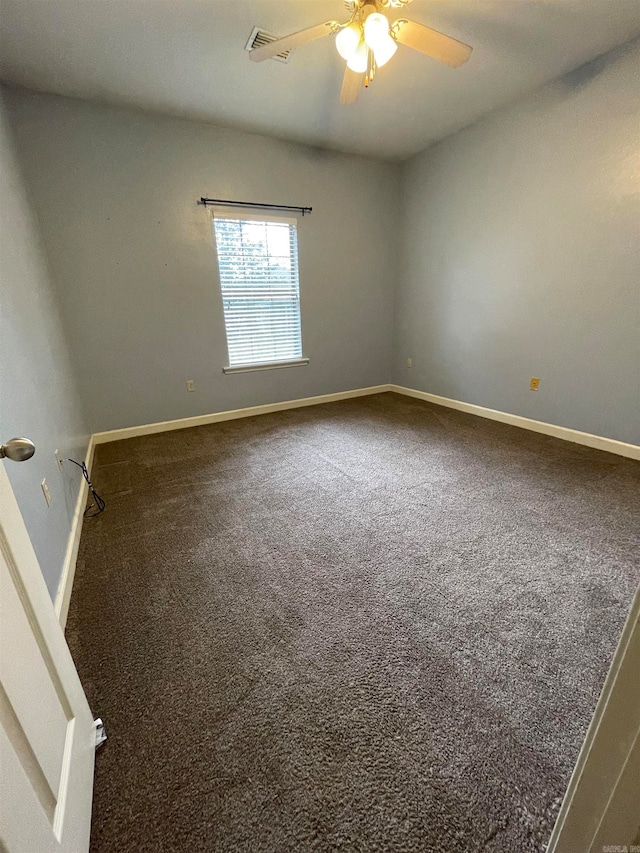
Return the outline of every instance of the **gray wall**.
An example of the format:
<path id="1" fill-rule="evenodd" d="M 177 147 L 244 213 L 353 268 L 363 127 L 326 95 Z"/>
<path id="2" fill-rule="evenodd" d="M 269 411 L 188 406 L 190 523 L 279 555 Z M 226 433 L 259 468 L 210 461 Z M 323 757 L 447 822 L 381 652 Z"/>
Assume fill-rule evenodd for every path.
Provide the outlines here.
<path id="1" fill-rule="evenodd" d="M 390 380 L 430 392 L 630 442 L 640 442 L 640 325 L 639 187 L 636 166 L 639 117 L 640 42 L 635 42 L 575 71 L 522 102 L 494 113 L 399 167 L 185 121 L 110 108 L 59 97 L 8 90 L 10 112 L 27 180 L 31 187 L 93 432 L 377 384 Z M 313 205 L 314 213 L 299 224 L 304 352 L 312 358 L 310 367 L 228 376 L 221 374 L 226 352 L 210 216 L 194 201 L 201 195 Z M 538 393 L 527 390 L 531 375 L 542 378 Z M 196 393 L 186 393 L 187 378 L 196 380 Z M 394 285 L 396 289 L 394 329 L 391 322 Z"/>
<path id="2" fill-rule="evenodd" d="M 405 163 L 403 179 L 403 218 L 400 281 L 396 297 L 393 381 L 417 389 L 633 443 L 640 443 L 640 185 L 638 152 L 640 140 L 640 40 L 576 70 L 523 101 L 494 113 Z M 528 391 L 531 376 L 542 378 L 539 392 Z M 413 358 L 413 368 L 405 367 L 407 357 Z"/>
<path id="3" fill-rule="evenodd" d="M 59 473 L 54 456 L 55 450 L 79 460 L 83 458 L 88 444 L 88 429 L 84 419 L 36 222 L 32 214 L 12 146 L 2 95 L 0 91 L 0 365 L 0 437 L 5 440 L 16 435 L 24 435 L 36 442 L 36 455 L 24 464 L 3 460 L 11 482 L 52 598 L 57 591 L 80 482 L 79 472 L 68 463 L 64 474 Z M 53 503 L 48 509 L 39 484 L 44 477 L 48 481 Z"/>
<path id="4" fill-rule="evenodd" d="M 391 360 L 393 293 L 399 191 L 398 166 L 322 151 L 239 132 L 154 115 L 124 111 L 60 97 L 7 90 L 22 164 L 33 193 L 93 432 L 338 391 L 389 382 Z M 303 347 L 310 366 L 226 376 L 221 371 L 227 357 L 210 213 L 195 202 L 201 196 L 313 206 L 313 214 L 300 221 L 299 238 Z M 186 393 L 185 380 L 195 379 L 196 393 Z"/>

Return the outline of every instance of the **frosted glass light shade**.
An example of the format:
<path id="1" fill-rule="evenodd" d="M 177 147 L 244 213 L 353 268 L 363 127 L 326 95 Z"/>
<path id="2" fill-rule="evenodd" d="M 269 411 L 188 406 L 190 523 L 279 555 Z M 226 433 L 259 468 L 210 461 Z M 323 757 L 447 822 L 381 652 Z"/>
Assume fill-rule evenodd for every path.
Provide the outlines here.
<path id="1" fill-rule="evenodd" d="M 356 21 L 338 31 L 336 38 L 336 47 L 341 57 L 346 60 L 350 60 L 357 50 L 360 42 L 361 36 L 360 26 Z"/>
<path id="2" fill-rule="evenodd" d="M 377 67 L 381 67 L 387 63 L 393 56 L 397 50 L 397 44 L 394 39 L 387 35 L 387 38 L 379 45 L 374 50 L 374 54 Z"/>
<path id="3" fill-rule="evenodd" d="M 376 12 L 369 15 L 366 20 L 364 26 L 364 37 L 367 46 L 375 52 L 380 47 L 381 47 L 389 36 L 389 23 L 385 16 L 380 13 Z"/>
<path id="4" fill-rule="evenodd" d="M 368 57 L 368 49 L 366 44 L 363 39 L 359 44 L 358 48 L 352 57 L 347 62 L 348 67 L 353 71 L 357 73 L 364 73 L 367 71 Z"/>

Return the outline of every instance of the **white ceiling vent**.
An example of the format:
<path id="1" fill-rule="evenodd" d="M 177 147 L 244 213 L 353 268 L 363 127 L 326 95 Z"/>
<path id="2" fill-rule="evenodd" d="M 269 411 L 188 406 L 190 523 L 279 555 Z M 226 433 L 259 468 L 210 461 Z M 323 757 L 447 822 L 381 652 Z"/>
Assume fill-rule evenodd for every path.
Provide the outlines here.
<path id="1" fill-rule="evenodd" d="M 264 31 L 255 26 L 247 42 L 245 49 L 249 51 L 275 41 L 280 38 Z M 288 63 L 292 53 L 292 48 L 275 56 L 272 58 L 281 62 Z"/>

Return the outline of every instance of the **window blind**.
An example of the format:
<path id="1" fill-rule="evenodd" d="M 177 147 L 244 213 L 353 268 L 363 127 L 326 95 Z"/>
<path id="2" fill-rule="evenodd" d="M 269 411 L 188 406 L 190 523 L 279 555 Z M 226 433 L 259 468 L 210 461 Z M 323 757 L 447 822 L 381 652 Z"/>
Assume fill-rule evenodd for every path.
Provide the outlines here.
<path id="1" fill-rule="evenodd" d="M 255 365 L 295 360 L 302 357 L 296 220 L 259 217 L 250 215 L 214 212 L 214 227 L 230 366 Z"/>

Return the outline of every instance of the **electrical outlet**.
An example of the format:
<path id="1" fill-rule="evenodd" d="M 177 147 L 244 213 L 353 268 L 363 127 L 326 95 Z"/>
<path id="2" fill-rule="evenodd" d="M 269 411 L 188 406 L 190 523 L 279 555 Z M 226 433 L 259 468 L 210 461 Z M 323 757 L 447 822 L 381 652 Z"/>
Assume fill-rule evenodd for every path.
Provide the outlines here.
<path id="1" fill-rule="evenodd" d="M 63 472 L 63 460 L 58 449 L 56 449 L 54 455 L 55 455 L 56 463 L 58 468 L 61 473 Z"/>
<path id="2" fill-rule="evenodd" d="M 540 383 L 540 379 L 536 377 L 531 377 L 530 382 L 530 390 L 535 391 L 539 390 Z"/>
<path id="3" fill-rule="evenodd" d="M 194 380 L 191 380 L 191 379 L 186 381 L 186 387 L 188 392 L 194 392 L 195 390 L 195 384 Z"/>
<path id="4" fill-rule="evenodd" d="M 51 506 L 51 499 L 52 501 L 51 495 L 46 479 L 43 479 L 41 483 L 41 487 L 47 506 Z"/>
<path id="5" fill-rule="evenodd" d="M 412 358 L 407 358 L 406 363 L 407 368 L 412 368 Z"/>

